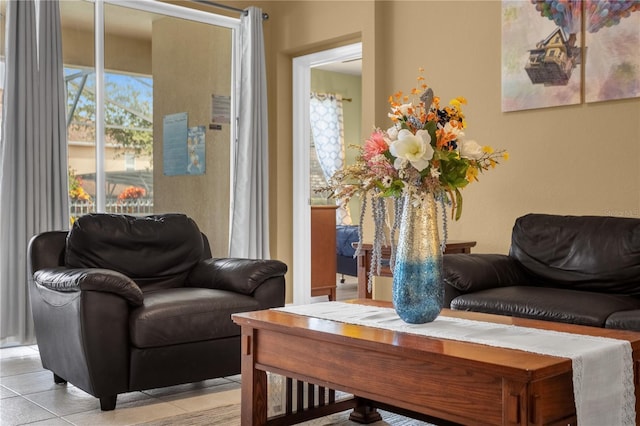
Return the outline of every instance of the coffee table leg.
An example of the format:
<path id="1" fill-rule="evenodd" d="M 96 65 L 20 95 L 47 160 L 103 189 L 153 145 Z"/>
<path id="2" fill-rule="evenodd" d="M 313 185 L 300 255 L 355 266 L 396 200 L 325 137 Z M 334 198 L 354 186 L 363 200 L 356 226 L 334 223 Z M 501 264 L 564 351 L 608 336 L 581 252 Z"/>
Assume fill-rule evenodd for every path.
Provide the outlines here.
<path id="1" fill-rule="evenodd" d="M 358 404 L 353 410 L 350 415 L 349 420 L 359 423 L 364 424 L 369 424 L 377 421 L 381 421 L 382 417 L 375 407 L 368 404 L 367 400 L 358 398 Z"/>
<path id="2" fill-rule="evenodd" d="M 248 327 L 242 327 L 241 346 L 241 373 L 242 377 L 241 386 L 241 426 L 263 425 L 267 423 L 267 376 L 265 371 L 255 369 L 255 329 Z"/>

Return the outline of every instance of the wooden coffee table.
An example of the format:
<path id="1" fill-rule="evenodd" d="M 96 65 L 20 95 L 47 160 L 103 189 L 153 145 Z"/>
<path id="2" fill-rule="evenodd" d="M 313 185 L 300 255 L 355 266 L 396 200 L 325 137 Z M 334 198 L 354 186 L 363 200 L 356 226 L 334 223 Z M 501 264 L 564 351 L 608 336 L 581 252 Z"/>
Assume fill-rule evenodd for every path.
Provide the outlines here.
<path id="1" fill-rule="evenodd" d="M 242 425 L 287 424 L 358 406 L 352 417 L 366 421 L 375 420 L 377 407 L 445 424 L 546 425 L 576 425 L 572 378 L 572 364 L 570 359 L 438 338 L 433 338 L 326 320 L 272 310 L 233 314 L 233 320 L 242 327 Z M 357 396 L 352 400 L 322 406 L 319 410 L 267 420 L 267 371 L 330 389 L 335 389 Z M 638 367 L 640 363 L 640 333 L 458 311 L 444 309 L 442 315 L 506 324 L 628 340 L 632 344 L 636 390 L 636 414 L 640 422 L 640 396 L 638 392 Z M 368 299 L 351 302 L 379 306 L 391 306 L 387 303 Z"/>

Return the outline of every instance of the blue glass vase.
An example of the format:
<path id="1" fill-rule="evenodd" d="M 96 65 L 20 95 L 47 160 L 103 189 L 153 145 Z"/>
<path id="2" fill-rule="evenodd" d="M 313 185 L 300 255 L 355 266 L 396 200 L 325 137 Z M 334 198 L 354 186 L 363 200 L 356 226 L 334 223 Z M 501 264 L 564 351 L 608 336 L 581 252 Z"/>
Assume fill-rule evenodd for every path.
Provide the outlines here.
<path id="1" fill-rule="evenodd" d="M 392 299 L 395 310 L 403 321 L 414 324 L 420 324 L 433 321 L 440 313 L 443 306 L 442 251 L 440 243 L 436 203 L 432 194 L 426 194 L 420 199 L 404 194 L 402 213 L 393 276 Z"/>

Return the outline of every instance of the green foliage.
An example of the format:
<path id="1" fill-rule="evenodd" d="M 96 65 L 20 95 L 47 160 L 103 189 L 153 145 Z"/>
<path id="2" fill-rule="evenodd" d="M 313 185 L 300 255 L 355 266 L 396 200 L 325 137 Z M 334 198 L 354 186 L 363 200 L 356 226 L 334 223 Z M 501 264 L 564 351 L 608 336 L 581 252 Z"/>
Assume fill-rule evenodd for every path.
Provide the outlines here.
<path id="1" fill-rule="evenodd" d="M 460 157 L 456 151 L 435 151 L 434 156 L 440 163 L 441 174 L 439 179 L 445 189 L 464 188 L 469 182 L 467 179 L 467 171 L 469 167 L 469 160 Z"/>

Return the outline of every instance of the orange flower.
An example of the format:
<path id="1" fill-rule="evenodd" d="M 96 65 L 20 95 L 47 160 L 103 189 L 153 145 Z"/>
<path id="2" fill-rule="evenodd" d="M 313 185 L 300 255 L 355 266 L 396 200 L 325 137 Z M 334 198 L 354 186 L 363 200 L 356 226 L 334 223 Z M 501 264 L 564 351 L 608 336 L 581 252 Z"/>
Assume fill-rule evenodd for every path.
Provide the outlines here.
<path id="1" fill-rule="evenodd" d="M 130 186 L 126 188 L 118 195 L 118 200 L 133 199 L 141 198 L 145 196 L 146 192 L 144 188 L 134 186 Z"/>

